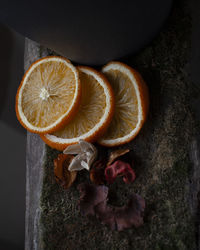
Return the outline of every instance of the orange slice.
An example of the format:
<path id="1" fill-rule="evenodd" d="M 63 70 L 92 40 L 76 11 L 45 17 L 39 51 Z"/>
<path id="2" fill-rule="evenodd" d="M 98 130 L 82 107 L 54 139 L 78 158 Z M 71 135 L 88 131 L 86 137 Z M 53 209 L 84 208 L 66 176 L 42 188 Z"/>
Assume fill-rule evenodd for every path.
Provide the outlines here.
<path id="1" fill-rule="evenodd" d="M 50 56 L 41 59 L 33 63 L 27 71 L 24 76 L 18 89 L 16 97 L 16 113 L 19 121 L 28 131 L 36 133 L 49 133 L 57 130 L 66 124 L 71 119 L 78 109 L 80 98 L 81 89 L 78 70 L 72 65 L 70 61 L 64 58 L 55 56 Z"/>
<path id="2" fill-rule="evenodd" d="M 111 62 L 103 67 L 102 71 L 108 79 L 114 91 L 115 97 L 115 111 L 113 119 L 108 129 L 101 139 L 98 141 L 101 145 L 108 146 L 116 146 L 124 144 L 132 140 L 139 132 L 142 127 L 147 116 L 149 103 L 148 90 L 146 85 L 139 73 L 127 65 L 119 62 Z"/>
<path id="3" fill-rule="evenodd" d="M 42 135 L 41 138 L 50 146 L 56 149 L 61 150 L 65 149 L 68 145 L 77 143 L 81 139 L 85 140 L 89 142 L 95 142 L 105 131 L 109 125 L 111 121 L 114 111 L 114 95 L 111 87 L 109 83 L 103 74 L 91 68 L 83 66 L 79 66 L 78 69 L 80 73 L 80 79 L 82 87 L 81 102 L 79 110 L 75 117 L 62 129 L 53 133 L 49 134 Z"/>

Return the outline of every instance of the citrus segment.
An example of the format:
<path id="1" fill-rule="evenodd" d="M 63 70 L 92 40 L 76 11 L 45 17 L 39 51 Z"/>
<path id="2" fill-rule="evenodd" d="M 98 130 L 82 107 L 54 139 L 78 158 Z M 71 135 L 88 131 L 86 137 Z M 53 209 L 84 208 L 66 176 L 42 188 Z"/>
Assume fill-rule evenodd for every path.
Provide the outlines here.
<path id="1" fill-rule="evenodd" d="M 127 65 L 119 62 L 111 62 L 102 69 L 102 71 L 108 79 L 113 89 L 115 97 L 115 112 L 111 123 L 109 127 L 103 137 L 99 139 L 99 143 L 105 146 L 117 146 L 128 142 L 134 138 L 138 133 L 142 126 L 146 118 L 147 114 L 149 101 L 148 96 L 148 91 L 147 87 L 139 73 Z"/>
<path id="2" fill-rule="evenodd" d="M 77 111 L 80 100 L 80 93 L 81 89 L 79 78 L 79 74 L 77 70 L 67 59 L 55 56 L 49 56 L 41 59 L 32 64 L 24 76 L 17 93 L 16 100 L 16 110 L 17 116 L 21 124 L 27 129 L 32 132 L 39 133 L 43 133 L 52 132 L 58 129 L 67 123 Z"/>
<path id="3" fill-rule="evenodd" d="M 64 128 L 60 130 L 50 134 L 42 135 L 42 139 L 50 146 L 59 150 L 62 150 L 71 144 L 77 143 L 81 139 L 91 142 L 93 142 L 102 135 L 107 128 L 112 118 L 114 106 L 114 97 L 113 92 L 108 82 L 102 74 L 93 69 L 88 67 L 82 66 L 78 67 L 80 76 L 81 86 L 82 84 L 81 102 L 78 113 L 76 115 Z"/>

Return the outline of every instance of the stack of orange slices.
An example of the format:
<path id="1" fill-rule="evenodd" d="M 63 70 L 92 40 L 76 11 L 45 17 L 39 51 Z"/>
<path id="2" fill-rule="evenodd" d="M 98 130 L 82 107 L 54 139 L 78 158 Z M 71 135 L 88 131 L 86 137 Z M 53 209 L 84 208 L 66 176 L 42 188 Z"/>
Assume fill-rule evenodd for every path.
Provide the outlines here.
<path id="1" fill-rule="evenodd" d="M 120 62 L 111 62 L 104 66 L 101 73 L 91 67 L 81 66 L 75 67 L 70 61 L 65 58 L 56 56 L 51 56 L 40 59 L 32 64 L 25 74 L 18 89 L 16 97 L 16 113 L 19 121 L 28 131 L 40 134 L 41 138 L 51 147 L 59 150 L 63 150 L 69 145 L 77 143 L 81 139 L 91 142 L 97 142 L 104 146 L 117 146 L 128 142 L 134 138 L 138 133 L 147 117 L 149 102 L 147 87 L 140 74 L 130 67 Z"/>

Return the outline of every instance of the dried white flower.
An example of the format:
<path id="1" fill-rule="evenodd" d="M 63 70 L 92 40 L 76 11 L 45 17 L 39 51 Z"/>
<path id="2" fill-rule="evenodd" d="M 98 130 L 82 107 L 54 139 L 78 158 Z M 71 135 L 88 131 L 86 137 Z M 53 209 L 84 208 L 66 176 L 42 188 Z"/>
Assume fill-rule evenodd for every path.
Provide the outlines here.
<path id="1" fill-rule="evenodd" d="M 90 168 L 97 156 L 97 150 L 94 146 L 94 145 L 83 140 L 79 140 L 79 143 L 77 144 L 71 145 L 66 148 L 63 152 L 65 154 L 78 154 L 74 158 L 70 164 L 68 168 L 69 171 L 78 171 L 83 169 L 87 169 L 89 171 Z"/>

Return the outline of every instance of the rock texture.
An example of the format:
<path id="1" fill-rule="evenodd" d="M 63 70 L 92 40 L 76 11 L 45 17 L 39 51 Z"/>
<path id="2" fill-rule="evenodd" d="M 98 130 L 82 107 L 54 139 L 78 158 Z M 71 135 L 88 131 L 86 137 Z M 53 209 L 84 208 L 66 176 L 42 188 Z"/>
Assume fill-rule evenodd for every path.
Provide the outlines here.
<path id="1" fill-rule="evenodd" d="M 44 161 L 45 153 L 45 145 L 38 135 L 27 132 L 27 143 L 26 166 L 26 214 L 25 237 L 25 249 L 30 250 L 32 249 L 37 250 L 42 249 L 40 245 L 41 230 L 40 225 L 40 216 L 41 212 L 40 205 L 40 199 L 42 186 L 43 176 L 43 170 L 42 166 Z M 48 55 L 48 51 L 40 47 L 40 45 L 26 38 L 25 44 L 24 65 L 24 69 L 27 70 L 31 64 L 42 56 Z"/>

